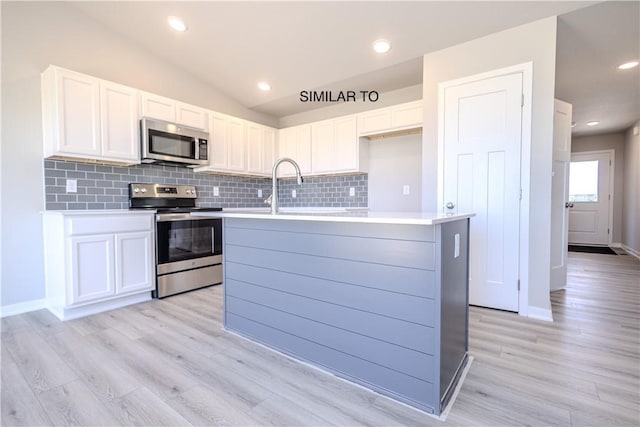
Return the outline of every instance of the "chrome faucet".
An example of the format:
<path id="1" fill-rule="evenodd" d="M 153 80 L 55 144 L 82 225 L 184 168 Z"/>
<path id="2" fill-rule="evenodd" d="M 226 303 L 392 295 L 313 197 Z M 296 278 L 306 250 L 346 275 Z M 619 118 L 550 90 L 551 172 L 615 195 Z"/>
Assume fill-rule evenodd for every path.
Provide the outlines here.
<path id="1" fill-rule="evenodd" d="M 279 165 L 284 162 L 290 162 L 294 167 L 296 172 L 297 182 L 298 185 L 301 185 L 304 180 L 301 174 L 300 169 L 298 165 L 293 159 L 289 158 L 281 158 L 276 160 L 272 169 L 272 193 L 269 197 L 265 202 L 266 204 L 270 199 L 271 203 L 271 214 L 277 214 L 279 209 L 278 196 L 278 191 L 277 170 Z"/>

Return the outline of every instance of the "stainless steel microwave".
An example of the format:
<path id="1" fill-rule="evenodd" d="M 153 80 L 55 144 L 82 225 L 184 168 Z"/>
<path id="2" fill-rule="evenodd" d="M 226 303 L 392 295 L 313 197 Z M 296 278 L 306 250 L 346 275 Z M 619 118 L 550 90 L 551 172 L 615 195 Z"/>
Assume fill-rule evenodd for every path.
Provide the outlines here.
<path id="1" fill-rule="evenodd" d="M 164 163 L 181 164 L 188 167 L 208 165 L 208 144 L 209 134 L 197 129 L 173 123 L 143 117 L 140 122 L 141 136 L 141 162 L 146 163 Z"/>

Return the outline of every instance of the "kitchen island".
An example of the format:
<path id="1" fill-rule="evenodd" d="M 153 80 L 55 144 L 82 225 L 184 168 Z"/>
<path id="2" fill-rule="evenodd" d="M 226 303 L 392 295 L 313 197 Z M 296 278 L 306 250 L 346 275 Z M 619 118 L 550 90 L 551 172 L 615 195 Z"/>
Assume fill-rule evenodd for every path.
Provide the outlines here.
<path id="1" fill-rule="evenodd" d="M 264 212 L 227 212 L 203 215 L 224 216 L 224 316 L 226 329 L 437 416 L 443 410 L 468 360 L 468 235 L 470 215 L 440 215 L 420 213 L 386 213 L 362 211 L 330 212 L 293 212 L 274 215 Z"/>

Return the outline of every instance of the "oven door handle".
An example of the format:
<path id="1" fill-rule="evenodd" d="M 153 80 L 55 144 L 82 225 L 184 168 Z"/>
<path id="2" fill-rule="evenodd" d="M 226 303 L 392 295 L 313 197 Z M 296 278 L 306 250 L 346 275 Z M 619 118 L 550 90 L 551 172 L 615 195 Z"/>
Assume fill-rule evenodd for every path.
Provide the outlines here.
<path id="1" fill-rule="evenodd" d="M 215 227 L 212 226 L 211 229 L 211 253 L 214 254 L 215 254 Z"/>

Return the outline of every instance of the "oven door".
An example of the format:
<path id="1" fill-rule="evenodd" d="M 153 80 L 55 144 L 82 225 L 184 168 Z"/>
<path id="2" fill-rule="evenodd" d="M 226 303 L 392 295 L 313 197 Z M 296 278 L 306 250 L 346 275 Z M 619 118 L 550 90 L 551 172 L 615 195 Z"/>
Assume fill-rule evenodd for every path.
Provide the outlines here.
<path id="1" fill-rule="evenodd" d="M 182 269 L 187 265 L 193 268 L 211 264 L 214 259 L 220 260 L 222 252 L 222 219 L 214 218 L 192 217 L 188 214 L 158 214 L 156 224 L 156 244 L 158 268 L 158 275 Z"/>

